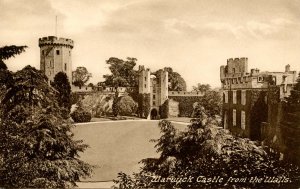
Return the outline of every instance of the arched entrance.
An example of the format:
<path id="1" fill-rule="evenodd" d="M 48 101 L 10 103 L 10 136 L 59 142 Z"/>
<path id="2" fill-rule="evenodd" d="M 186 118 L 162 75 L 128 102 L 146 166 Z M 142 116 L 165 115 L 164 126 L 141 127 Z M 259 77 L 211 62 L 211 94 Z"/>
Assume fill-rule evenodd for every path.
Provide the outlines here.
<path id="1" fill-rule="evenodd" d="M 154 107 L 151 111 L 150 116 L 151 120 L 159 119 L 158 118 L 158 113 L 156 109 Z"/>

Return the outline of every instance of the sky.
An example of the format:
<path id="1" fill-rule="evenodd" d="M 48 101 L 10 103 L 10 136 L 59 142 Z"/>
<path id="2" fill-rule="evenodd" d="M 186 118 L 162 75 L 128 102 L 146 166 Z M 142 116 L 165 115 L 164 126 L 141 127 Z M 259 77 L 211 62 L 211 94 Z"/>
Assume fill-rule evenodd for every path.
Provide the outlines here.
<path id="1" fill-rule="evenodd" d="M 180 73 L 187 83 L 188 90 L 198 83 L 207 83 L 214 87 L 220 87 L 220 75 L 219 70 L 221 65 L 225 65 L 227 58 L 248 57 L 248 68 L 258 68 L 262 71 L 284 71 L 285 64 L 291 64 L 291 70 L 300 70 L 300 1 L 295 0 L 162 0 L 13 0 L 0 0 L 0 46 L 11 45 L 28 45 L 26 52 L 6 62 L 9 69 L 16 72 L 29 64 L 39 69 L 39 57 L 38 38 L 55 35 L 55 19 L 57 15 L 57 36 L 72 39 L 75 43 L 72 55 L 73 71 L 79 66 L 85 66 L 93 76 L 90 81 L 95 84 L 103 79 L 102 75 L 110 73 L 105 61 L 112 57 L 122 58 L 133 57 L 138 59 L 137 65 L 144 65 L 153 71 L 165 67 L 172 67 L 174 71 Z"/>

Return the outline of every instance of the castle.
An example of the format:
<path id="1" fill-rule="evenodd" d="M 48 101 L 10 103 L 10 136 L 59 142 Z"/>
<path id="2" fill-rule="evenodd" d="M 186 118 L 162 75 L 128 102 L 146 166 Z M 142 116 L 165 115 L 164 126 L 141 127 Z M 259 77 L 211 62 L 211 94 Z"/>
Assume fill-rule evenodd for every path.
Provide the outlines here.
<path id="1" fill-rule="evenodd" d="M 248 58 L 239 58 L 231 59 L 233 58 L 227 60 L 227 65 L 221 66 L 220 69 L 220 77 L 223 93 L 223 111 L 222 113 L 223 127 L 230 130 L 233 134 L 244 137 L 247 137 L 253 140 L 264 140 L 268 138 L 271 140 L 276 140 L 280 137 L 279 126 L 281 115 L 281 108 L 280 101 L 291 94 L 290 92 L 297 78 L 297 71 L 290 71 L 290 65 L 286 65 L 284 72 L 261 72 L 257 69 L 252 69 L 248 72 Z"/>
<path id="2" fill-rule="evenodd" d="M 73 40 L 64 38 L 58 38 L 54 36 L 47 36 L 49 37 L 44 37 L 39 39 L 40 55 L 40 70 L 44 72 L 47 77 L 48 77 L 50 82 L 53 81 L 55 75 L 59 72 L 65 72 L 68 77 L 70 82 L 72 82 L 72 54 L 71 52 L 74 46 L 74 44 Z"/>
<path id="3" fill-rule="evenodd" d="M 176 91 L 169 91 L 168 88 L 169 83 L 168 72 L 165 70 L 161 70 L 155 75 L 151 74 L 150 69 L 145 69 L 144 66 L 139 66 L 139 84 L 138 88 L 139 94 L 148 94 L 150 97 L 150 112 L 147 118 L 159 119 L 161 110 L 161 106 L 169 99 L 168 107 L 169 111 L 168 112 L 169 116 L 190 116 L 191 113 L 185 114 L 184 112 L 180 112 L 180 108 L 182 105 L 179 101 L 186 98 L 190 98 L 188 104 L 192 110 L 192 103 L 196 102 L 196 101 L 205 94 L 198 92 Z M 72 54 L 71 52 L 74 46 L 73 40 L 65 38 L 58 38 L 54 36 L 47 36 L 39 39 L 40 55 L 40 70 L 44 72 L 47 77 L 49 78 L 49 82 L 52 82 L 55 76 L 59 72 L 65 72 L 68 77 L 70 82 L 72 82 Z M 101 88 L 96 86 L 96 90 L 91 87 L 85 86 L 81 88 L 72 85 L 72 91 L 83 94 L 87 94 L 95 92 L 106 94 L 113 94 L 116 88 L 107 86 L 103 89 L 99 90 Z M 118 90 L 120 93 L 120 95 L 124 95 L 127 91 L 132 89 L 125 87 L 119 87 Z"/>
<path id="4" fill-rule="evenodd" d="M 146 68 L 141 64 L 138 71 L 139 75 L 139 94 L 150 94 L 150 113 L 148 117 L 150 119 L 157 119 L 163 115 L 160 115 L 162 105 L 169 99 L 168 106 L 168 116 L 172 116 L 176 117 L 180 115 L 179 108 L 179 102 L 173 99 L 176 97 L 179 98 L 184 98 L 195 97 L 195 103 L 200 96 L 200 98 L 205 94 L 198 92 L 176 91 L 169 91 L 168 89 L 169 81 L 168 77 L 168 73 L 165 69 L 157 71 L 159 72 L 155 75 L 151 74 L 150 68 Z M 193 108 L 191 104 L 191 109 Z"/>

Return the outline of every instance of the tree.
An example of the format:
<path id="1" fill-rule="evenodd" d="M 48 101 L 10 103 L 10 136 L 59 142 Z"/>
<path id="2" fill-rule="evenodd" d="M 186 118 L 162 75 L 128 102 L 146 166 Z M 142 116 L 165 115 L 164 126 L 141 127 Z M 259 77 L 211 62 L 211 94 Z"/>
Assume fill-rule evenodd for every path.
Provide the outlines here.
<path id="1" fill-rule="evenodd" d="M 128 57 L 127 58 L 126 60 L 118 59 L 120 58 L 111 57 L 106 62 L 109 66 L 111 73 L 110 75 L 104 75 L 105 81 L 105 85 L 107 86 L 111 86 L 115 88 L 115 96 L 113 101 L 112 110 L 113 108 L 113 113 L 116 117 L 119 114 L 117 105 L 119 96 L 118 87 L 137 87 L 138 85 L 138 73 L 134 68 L 136 64 L 137 59 Z"/>
<path id="2" fill-rule="evenodd" d="M 25 51 L 25 48 L 27 48 L 27 46 L 20 46 L 10 45 L 12 46 L 8 46 L 0 47 L 0 88 L 1 92 L 0 93 L 0 98 L 2 94 L 5 90 L 6 90 L 7 86 L 11 85 L 13 81 L 12 74 L 11 72 L 7 70 L 7 67 L 3 60 L 6 60 Z"/>
<path id="3" fill-rule="evenodd" d="M 69 114 L 72 103 L 71 105 L 71 86 L 68 79 L 68 78 L 65 72 L 60 72 L 55 75 L 54 80 L 51 84 L 56 90 L 57 92 L 56 97 L 59 106 L 66 109 Z"/>
<path id="4" fill-rule="evenodd" d="M 283 117 L 281 123 L 281 131 L 284 143 L 285 143 L 286 148 L 284 153 L 287 160 L 296 163 L 300 166 L 300 159 L 299 161 L 300 151 L 299 147 L 300 145 L 300 137 L 299 139 L 300 133 L 300 73 L 299 75 L 296 82 L 296 83 L 291 91 L 291 93 L 289 97 L 287 97 L 283 103 Z"/>
<path id="5" fill-rule="evenodd" d="M 279 157 L 263 147 L 248 139 L 236 137 L 232 135 L 226 130 L 218 126 L 220 122 L 208 117 L 203 111 L 199 119 L 193 119 L 187 129 L 183 131 L 179 131 L 173 126 L 171 122 L 164 120 L 159 123 L 159 127 L 161 131 L 162 135 L 158 140 L 151 140 L 156 143 L 156 147 L 159 154 L 159 158 L 148 158 L 141 161 L 143 165 L 140 172 L 133 175 L 133 177 L 119 173 L 119 179 L 115 181 L 121 185 L 131 188 L 254 188 L 290 188 L 299 186 L 299 168 L 294 165 L 279 160 Z M 250 178 L 255 177 L 266 179 L 266 177 L 286 178 L 288 181 L 282 184 L 266 182 L 258 183 L 253 183 L 249 182 Z M 247 178 L 247 182 L 226 182 L 231 178 Z M 210 182 L 208 178 L 212 179 L 218 177 L 223 178 L 221 182 Z M 190 182 L 180 182 L 179 178 L 192 178 Z"/>
<path id="6" fill-rule="evenodd" d="M 193 91 L 197 92 L 201 92 L 204 93 L 211 90 L 211 86 L 208 84 L 204 84 L 198 83 L 197 86 L 193 86 Z"/>
<path id="7" fill-rule="evenodd" d="M 109 66 L 111 73 L 110 75 L 104 75 L 105 81 L 105 85 L 115 87 L 116 89 L 119 87 L 137 87 L 138 85 L 138 74 L 136 70 L 133 69 L 135 68 L 137 59 L 128 57 L 127 58 L 126 60 L 118 59 L 120 58 L 110 57 L 106 62 Z"/>
<path id="8" fill-rule="evenodd" d="M 47 78 L 43 73 L 30 66 L 27 66 L 14 74 L 14 82 L 5 93 L 0 105 L 1 114 L 0 115 L 0 151 L 1 159 L 0 182 L 1 187 L 14 187 L 27 188 L 31 187 L 48 188 L 59 188 L 74 187 L 79 178 L 89 176 L 91 172 L 91 166 L 79 159 L 79 152 L 83 152 L 86 149 L 87 145 L 82 144 L 82 141 L 77 141 L 73 139 L 72 126 L 68 120 L 62 118 L 61 113 L 61 108 L 59 107 L 55 97 L 55 91 L 48 85 Z"/>
<path id="9" fill-rule="evenodd" d="M 129 96 L 121 96 L 123 97 L 119 97 L 117 104 L 116 102 L 116 108 L 118 109 L 117 113 L 123 116 L 129 116 L 135 113 L 136 113 L 137 109 L 137 103 Z"/>
<path id="10" fill-rule="evenodd" d="M 25 48 L 27 48 L 27 46 L 18 46 L 13 45 L 9 46 L 5 46 L 0 48 L 0 60 L 6 60 L 12 57 L 15 57 L 15 55 L 18 55 L 25 51 Z"/>
<path id="11" fill-rule="evenodd" d="M 183 79 L 179 73 L 172 71 L 174 70 L 170 67 L 165 67 L 164 70 L 166 70 L 168 73 L 168 79 L 169 81 L 168 90 L 173 91 L 186 91 L 186 83 L 184 79 Z M 154 73 L 158 78 L 158 74 L 161 69 L 157 71 Z"/>
<path id="12" fill-rule="evenodd" d="M 198 111 L 203 107 L 204 108 L 207 115 L 211 117 L 218 116 L 222 115 L 221 114 L 222 106 L 222 102 L 221 95 L 219 92 L 215 91 L 207 91 L 203 97 L 197 102 L 193 112 L 192 115 L 192 117 L 197 118 Z"/>
<path id="13" fill-rule="evenodd" d="M 86 84 L 92 76 L 92 74 L 88 72 L 88 70 L 84 67 L 77 67 L 75 71 L 72 72 L 73 84 L 76 86 L 80 87 L 80 88 Z"/>

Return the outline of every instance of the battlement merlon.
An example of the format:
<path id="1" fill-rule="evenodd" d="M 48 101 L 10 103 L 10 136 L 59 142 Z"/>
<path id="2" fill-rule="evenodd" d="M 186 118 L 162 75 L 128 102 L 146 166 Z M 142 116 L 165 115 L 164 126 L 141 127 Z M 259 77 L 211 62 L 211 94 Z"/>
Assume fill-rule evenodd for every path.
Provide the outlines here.
<path id="1" fill-rule="evenodd" d="M 74 41 L 70 39 L 64 38 L 58 38 L 54 36 L 49 36 L 47 37 L 39 38 L 39 47 L 51 45 L 63 46 L 67 46 L 71 48 L 71 50 L 74 46 Z"/>

